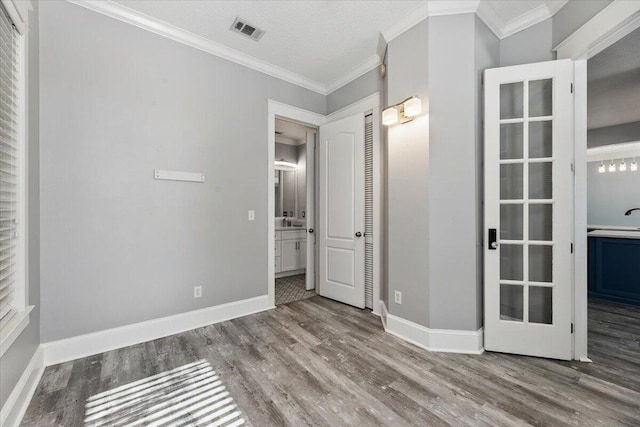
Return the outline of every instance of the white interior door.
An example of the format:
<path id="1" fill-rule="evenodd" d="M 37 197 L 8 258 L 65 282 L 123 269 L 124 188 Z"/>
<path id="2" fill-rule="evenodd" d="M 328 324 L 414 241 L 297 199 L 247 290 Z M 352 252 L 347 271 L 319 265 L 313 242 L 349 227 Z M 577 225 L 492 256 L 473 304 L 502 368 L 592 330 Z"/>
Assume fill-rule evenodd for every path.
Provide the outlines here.
<path id="1" fill-rule="evenodd" d="M 573 230 L 573 64 L 570 59 L 487 70 L 485 76 L 485 316 L 484 345 L 487 350 L 561 359 L 572 359 Z"/>
<path id="2" fill-rule="evenodd" d="M 319 219 L 318 223 L 319 243 L 319 294 L 360 308 L 365 308 L 364 268 L 365 264 L 364 209 L 364 114 L 359 114 L 320 126 L 319 157 Z"/>
<path id="3" fill-rule="evenodd" d="M 306 172 L 307 176 L 306 183 L 306 225 L 308 234 L 306 244 L 306 289 L 310 290 L 315 288 L 315 248 L 316 240 L 314 232 L 315 222 L 314 214 L 315 210 L 315 142 L 316 132 L 306 132 Z"/>

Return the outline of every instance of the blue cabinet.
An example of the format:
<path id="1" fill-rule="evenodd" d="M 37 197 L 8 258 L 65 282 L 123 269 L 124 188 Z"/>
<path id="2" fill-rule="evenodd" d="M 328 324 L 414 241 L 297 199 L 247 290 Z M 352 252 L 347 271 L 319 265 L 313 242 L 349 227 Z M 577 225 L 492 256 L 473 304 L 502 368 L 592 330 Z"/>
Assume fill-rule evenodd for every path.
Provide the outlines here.
<path id="1" fill-rule="evenodd" d="M 640 240 L 634 239 L 599 237 L 588 237 L 588 281 L 589 297 L 599 299 L 640 306 Z"/>

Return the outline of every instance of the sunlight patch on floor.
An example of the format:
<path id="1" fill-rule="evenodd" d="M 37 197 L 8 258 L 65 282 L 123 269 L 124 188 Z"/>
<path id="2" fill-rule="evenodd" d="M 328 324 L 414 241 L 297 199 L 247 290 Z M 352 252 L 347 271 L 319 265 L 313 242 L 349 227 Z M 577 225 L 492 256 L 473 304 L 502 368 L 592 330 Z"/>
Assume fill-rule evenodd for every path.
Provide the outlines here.
<path id="1" fill-rule="evenodd" d="M 91 396 L 87 401 L 85 407 L 85 427 L 111 426 L 177 426 L 196 425 L 234 427 L 244 424 L 245 420 L 217 374 L 207 360 L 200 361 L 184 365 L 175 369 L 155 375 Z"/>

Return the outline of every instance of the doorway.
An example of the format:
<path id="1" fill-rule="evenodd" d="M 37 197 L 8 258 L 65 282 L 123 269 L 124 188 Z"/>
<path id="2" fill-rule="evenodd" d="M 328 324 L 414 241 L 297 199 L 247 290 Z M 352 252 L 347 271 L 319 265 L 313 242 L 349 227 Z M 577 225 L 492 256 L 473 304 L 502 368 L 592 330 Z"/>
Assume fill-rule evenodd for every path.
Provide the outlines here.
<path id="1" fill-rule="evenodd" d="M 328 231 L 329 227 L 320 225 L 320 221 L 327 218 L 327 210 L 320 212 L 319 194 L 321 185 L 318 176 L 322 146 L 332 137 L 320 137 L 327 125 L 355 115 L 363 118 L 358 130 L 351 130 L 367 141 L 362 143 L 364 167 L 368 172 L 362 202 L 369 201 L 367 209 L 362 208 L 362 213 L 367 215 L 366 227 L 362 230 L 354 230 L 353 236 L 365 242 L 367 258 L 361 260 L 365 274 L 362 278 L 367 284 L 362 289 L 365 307 L 371 309 L 373 314 L 380 315 L 381 311 L 382 261 L 383 234 L 382 230 L 383 208 L 383 162 L 380 132 L 380 93 L 375 93 L 327 116 L 322 115 L 268 99 L 268 175 L 267 179 L 268 209 L 268 240 L 273 241 L 276 235 L 276 226 L 283 223 L 276 220 L 276 151 L 276 120 L 283 120 L 317 130 L 315 150 L 307 150 L 307 175 L 310 168 L 314 168 L 316 178 L 313 190 L 317 198 L 313 202 L 307 201 L 305 220 L 307 244 L 307 263 L 305 267 L 305 291 L 314 289 L 319 295 L 330 296 L 324 294 L 319 272 L 321 246 L 319 233 L 323 230 Z M 270 303 L 275 306 L 276 277 L 275 244 L 269 244 L 268 249 L 268 294 Z M 313 264 L 314 275 L 310 274 L 310 264 Z M 315 247 L 309 249 L 310 242 L 315 242 Z M 296 243 L 286 243 L 295 248 Z M 303 227 L 299 227 L 299 239 Z M 313 162 L 308 158 L 313 154 Z M 360 185 L 353 180 L 352 185 Z M 354 236 L 359 231 L 362 236 Z M 280 252 L 284 248 L 280 243 Z M 316 201 L 313 209 L 309 208 Z M 308 283 L 313 279 L 312 286 Z M 297 247 L 302 248 L 300 242 Z M 340 301 L 349 304 L 349 301 Z"/>
<path id="2" fill-rule="evenodd" d="M 313 212 L 315 204 L 315 175 L 314 154 L 317 136 L 317 129 L 292 121 L 276 117 L 275 122 L 274 178 L 275 224 L 274 242 L 275 296 L 275 306 L 315 296 L 316 280 L 315 267 L 315 237 L 313 233 Z"/>

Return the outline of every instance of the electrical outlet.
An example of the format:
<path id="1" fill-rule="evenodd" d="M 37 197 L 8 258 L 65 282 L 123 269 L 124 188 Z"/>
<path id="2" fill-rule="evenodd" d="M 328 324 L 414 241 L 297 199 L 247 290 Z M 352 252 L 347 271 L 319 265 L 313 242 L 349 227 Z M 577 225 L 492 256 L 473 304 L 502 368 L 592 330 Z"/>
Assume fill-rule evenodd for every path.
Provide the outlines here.
<path id="1" fill-rule="evenodd" d="M 194 298 L 198 298 L 202 297 L 202 286 L 195 286 L 194 289 Z"/>
<path id="2" fill-rule="evenodd" d="M 402 293 L 399 291 L 395 291 L 394 296 L 394 300 L 396 304 L 402 304 Z"/>
<path id="3" fill-rule="evenodd" d="M 248 213 L 248 220 L 250 221 L 254 221 L 255 219 L 255 211 L 253 210 L 249 210 Z"/>

